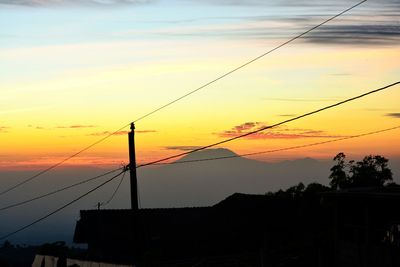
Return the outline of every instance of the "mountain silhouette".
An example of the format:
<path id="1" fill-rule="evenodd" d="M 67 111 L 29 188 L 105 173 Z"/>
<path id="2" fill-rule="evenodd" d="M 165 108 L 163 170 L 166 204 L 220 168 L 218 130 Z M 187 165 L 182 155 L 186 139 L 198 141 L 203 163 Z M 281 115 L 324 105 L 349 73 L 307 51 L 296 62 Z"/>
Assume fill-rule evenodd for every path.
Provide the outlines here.
<path id="1" fill-rule="evenodd" d="M 138 173 L 139 188 L 143 207 L 169 207 L 202 206 L 212 205 L 232 194 L 237 192 L 255 194 L 263 194 L 269 191 L 274 191 L 287 188 L 300 182 L 306 183 L 317 182 L 324 184 L 328 184 L 329 168 L 333 164 L 329 161 L 324 162 L 309 158 L 272 163 L 264 162 L 243 157 L 239 157 L 218 160 L 183 163 L 185 161 L 200 160 L 211 158 L 237 156 L 236 152 L 223 148 L 217 148 L 200 151 L 187 155 L 176 161 L 181 164 L 164 165 L 156 168 L 141 169 Z"/>
<path id="2" fill-rule="evenodd" d="M 138 169 L 138 184 L 141 208 L 152 208 L 203 206 L 214 205 L 235 193 L 260 194 L 281 189 L 286 189 L 301 182 L 305 184 L 312 182 L 317 182 L 327 185 L 329 181 L 330 168 L 334 164 L 332 160 L 323 161 L 307 158 L 277 162 L 264 162 L 242 157 L 235 158 L 168 165 L 164 165 Z M 79 209 L 97 209 L 97 203 L 107 201 L 119 182 L 118 179 L 103 188 L 87 196 L 74 206 L 58 213 L 33 228 L 22 235 L 17 235 L 10 239 L 14 243 L 25 243 L 36 244 L 47 241 L 66 240 L 70 245 L 75 224 L 75 220 L 79 218 Z M 107 178 L 105 177 L 66 191 L 49 198 L 45 198 L 10 210 L 3 211 L 0 215 L 0 228 L 3 233 L 14 231 L 16 225 L 20 226 L 34 220 L 39 216 L 64 204 L 68 201 L 86 192 Z M 17 191 L 13 194 L 3 196 L 2 201 L 3 206 L 33 197 L 107 171 L 103 169 L 88 167 L 71 167 L 58 169 L 45 175 L 38 180 L 31 183 L 23 190 Z M 100 208 L 109 209 L 119 209 L 130 208 L 129 175 L 127 174 L 117 194 L 110 204 Z M 228 149 L 219 148 L 195 152 L 180 159 L 176 162 L 209 158 L 234 156 L 238 154 Z M 2 171 L 0 175 L 2 182 L 5 187 L 12 185 L 23 177 L 34 175 L 35 171 L 6 172 Z M 395 182 L 399 183 L 400 165 L 400 158 L 390 158 L 389 165 L 393 172 Z M 37 208 L 44 211 L 38 215 Z"/>
<path id="3" fill-rule="evenodd" d="M 218 148 L 214 149 L 208 149 L 199 151 L 186 155 L 175 162 L 182 162 L 196 160 L 200 160 L 213 158 L 220 157 L 236 157 L 239 155 L 234 152 L 228 149 L 224 148 Z"/>

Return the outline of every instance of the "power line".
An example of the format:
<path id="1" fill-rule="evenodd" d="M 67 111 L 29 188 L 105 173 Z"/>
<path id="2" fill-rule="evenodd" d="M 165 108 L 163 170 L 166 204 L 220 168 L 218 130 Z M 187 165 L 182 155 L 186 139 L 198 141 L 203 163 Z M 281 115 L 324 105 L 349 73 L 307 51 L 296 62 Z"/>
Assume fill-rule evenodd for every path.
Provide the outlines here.
<path id="1" fill-rule="evenodd" d="M 303 118 L 323 111 L 332 108 L 358 99 L 369 95 L 375 93 L 379 92 L 394 86 L 400 84 L 400 81 L 393 83 L 385 86 L 362 94 L 324 107 L 301 115 L 296 117 L 279 122 L 270 126 L 266 126 L 250 132 L 243 134 L 227 139 L 208 145 L 188 151 L 171 156 L 161 159 L 147 163 L 138 165 L 137 167 L 142 167 L 156 164 L 157 163 L 180 157 L 186 155 L 199 151 L 216 146 L 222 144 L 230 142 L 235 140 L 258 133 L 265 130 L 269 129 Z"/>
<path id="2" fill-rule="evenodd" d="M 105 206 L 109 204 L 113 199 L 117 193 L 124 179 L 126 172 L 124 172 L 116 188 L 110 198 L 105 202 L 100 204 L 100 206 Z"/>
<path id="3" fill-rule="evenodd" d="M 211 161 L 215 160 L 228 159 L 242 157 L 264 154 L 277 152 L 290 150 L 302 148 L 315 146 L 330 143 L 351 139 L 362 137 L 398 129 L 400 128 L 400 125 L 395 127 L 389 128 L 375 131 L 356 135 L 324 141 L 307 144 L 301 145 L 282 148 L 257 152 L 225 156 L 209 158 L 199 159 L 188 160 L 169 162 L 166 163 L 164 162 L 153 164 L 154 165 L 170 165 L 190 163 L 197 162 Z"/>
<path id="4" fill-rule="evenodd" d="M 227 156 L 199 159 L 179 161 L 169 162 L 160 162 L 151 165 L 172 165 L 199 162 L 218 160 L 250 156 L 258 155 L 290 150 L 321 145 L 351 139 L 372 135 L 393 130 L 400 128 L 400 125 L 395 127 L 389 128 L 370 132 L 356 135 L 348 136 L 331 140 L 324 141 L 301 145 L 269 150 L 250 153 L 240 154 Z M 119 168 L 108 172 L 85 180 L 53 191 L 30 199 L 13 204 L 0 208 L 0 211 L 6 210 L 12 208 L 34 201 L 60 192 L 68 189 L 88 182 L 94 180 L 112 173 L 118 170 L 122 170 L 124 168 Z M 100 206 L 104 206 L 108 204 L 112 201 L 119 189 L 121 185 L 124 178 L 125 173 L 124 173 L 117 187 L 112 195 L 109 200 L 105 202 Z"/>
<path id="5" fill-rule="evenodd" d="M 331 17 L 319 24 L 296 36 L 283 43 L 268 51 L 254 58 L 235 68 L 212 80 L 191 91 L 176 99 L 140 117 L 132 122 L 137 122 L 177 102 L 206 87 L 218 81 L 235 72 L 260 59 L 284 46 L 302 37 L 312 31 L 335 19 L 367 1 L 368 0 L 364 0 Z M 130 122 L 117 130 L 111 133 L 73 154 L 69 156 L 57 163 L 30 177 L 10 187 L 5 190 L 0 192 L 0 196 L 15 189 L 24 184 L 57 167 L 67 161 L 75 157 L 96 145 L 104 141 L 120 131 L 124 129 L 130 125 Z"/>
<path id="6" fill-rule="evenodd" d="M 30 177 L 8 188 L 7 189 L 0 192 L 0 196 L 9 192 L 36 178 L 59 166 L 63 164 L 65 162 L 75 157 L 94 146 L 102 142 L 113 135 L 127 127 L 130 123 L 126 125 L 111 133 L 95 142 L 90 145 L 71 155 L 59 162 L 49 167 Z"/>
<path id="7" fill-rule="evenodd" d="M 57 189 L 48 193 L 31 198 L 26 200 L 5 206 L 1 208 L 0 207 L 0 211 L 2 211 L 29 203 L 55 194 L 77 186 L 81 185 L 100 178 L 120 170 L 124 169 L 124 167 L 120 167 L 122 168 L 115 169 L 107 172 L 76 183 Z"/>
<path id="8" fill-rule="evenodd" d="M 273 128 L 286 123 L 300 119 L 304 117 L 309 116 L 314 114 L 343 104 L 366 96 L 387 89 L 396 85 L 400 83 L 400 82 L 396 82 L 380 88 L 379 88 L 357 96 L 339 102 L 322 108 L 296 117 L 294 118 L 283 121 L 270 126 L 263 127 L 257 130 L 250 132 L 231 138 L 215 143 L 192 150 L 147 163 L 138 165 L 135 167 L 138 168 L 153 165 L 160 165 L 159 163 L 172 159 L 176 158 L 199 151 L 212 147 L 235 140 L 241 138 L 269 129 Z M 94 177 L 86 180 L 54 191 L 34 198 L 17 203 L 1 208 L 0 211 L 4 210 L 24 204 L 59 192 L 81 184 L 85 183 L 98 177 Z M 346 137 L 335 140 L 332 140 L 299 146 L 294 147 L 290 148 L 286 148 L 278 149 L 278 151 L 298 148 L 306 146 L 310 146 L 348 139 L 358 137 L 375 133 L 382 132 L 378 131 L 351 137 Z M 398 127 L 382 130 L 383 131 L 390 130 Z M 252 155 L 250 154 L 246 154 L 241 156 Z M 265 153 L 263 152 L 258 152 L 254 154 L 261 153 Z M 121 169 L 121 168 L 114 170 L 115 171 Z M 100 176 L 108 174 L 108 173 L 105 174 Z M 130 166 L 128 165 L 126 168 Z"/>
<path id="9" fill-rule="evenodd" d="M 42 221 L 55 214 L 69 206 L 78 201 L 84 197 L 95 191 L 113 180 L 119 176 L 123 173 L 127 171 L 126 168 L 119 173 L 104 182 L 97 186 L 80 196 L 53 211 L 42 217 L 14 231 L 0 237 L 0 240 L 3 240 L 26 229 Z"/>
<path id="10" fill-rule="evenodd" d="M 134 122 L 139 121 L 165 108 L 177 102 L 182 99 L 187 97 L 196 92 L 216 82 L 237 71 L 258 60 L 286 45 L 302 37 L 312 31 L 318 28 L 340 16 L 367 1 L 368 0 L 364 0 L 333 16 L 319 24 L 298 35 L 262 54 L 254 58 L 235 68 L 212 80 L 191 91 L 180 97 L 154 110 L 138 118 Z"/>
<path id="11" fill-rule="evenodd" d="M 305 114 L 281 122 L 270 126 L 263 127 L 257 130 L 247 133 L 228 139 L 209 145 L 196 149 L 173 156 L 162 159 L 148 163 L 136 166 L 136 168 L 152 165 L 156 164 L 163 161 L 192 153 L 224 143 L 228 142 L 266 130 L 283 124 L 289 122 L 329 109 L 343 104 L 366 96 L 386 89 L 396 85 L 400 83 L 400 82 L 396 82 L 385 86 L 368 92 L 339 102 Z M 110 182 L 128 170 L 128 166 L 125 166 L 121 172 L 99 185 L 82 195 L 59 208 L 40 218 L 31 223 L 12 232 L 1 237 L 0 236 L 0 240 L 5 239 L 32 226 L 45 219 L 51 216 L 69 206 L 86 196 L 95 191 L 106 184 Z M 291 149 L 327 143 L 374 134 L 395 129 L 400 128 L 400 126 L 390 128 L 376 131 L 358 135 L 331 140 L 310 144 L 268 151 L 251 153 L 243 154 L 246 155 L 253 155 L 257 154 L 266 153 Z M 122 178 L 117 188 L 112 197 L 115 195 L 122 181 Z M 222 157 L 218 159 L 229 158 L 227 157 Z M 210 159 L 203 159 L 206 160 L 212 160 Z"/>

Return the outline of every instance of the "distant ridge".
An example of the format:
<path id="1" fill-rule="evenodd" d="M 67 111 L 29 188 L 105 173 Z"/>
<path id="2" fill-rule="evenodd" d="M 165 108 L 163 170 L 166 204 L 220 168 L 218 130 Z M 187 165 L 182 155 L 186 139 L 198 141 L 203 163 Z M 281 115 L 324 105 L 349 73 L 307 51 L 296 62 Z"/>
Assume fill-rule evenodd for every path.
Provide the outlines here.
<path id="1" fill-rule="evenodd" d="M 200 151 L 199 151 L 186 155 L 175 162 L 189 161 L 194 160 L 199 160 L 212 158 L 221 157 L 228 157 L 237 156 L 239 155 L 229 149 L 223 148 L 216 148 L 214 149 L 208 149 Z"/>
<path id="2" fill-rule="evenodd" d="M 142 207 L 150 208 L 173 207 L 210 206 L 235 193 L 254 194 L 264 194 L 270 191 L 276 191 L 280 189 L 284 189 L 302 182 L 306 184 L 313 182 L 328 184 L 329 170 L 332 165 L 331 161 L 321 161 L 310 158 L 305 158 L 276 162 L 267 162 L 245 157 L 240 157 L 237 153 L 225 148 L 219 148 L 199 151 L 181 158 L 176 162 L 235 156 L 232 158 L 179 164 L 165 165 L 158 168 L 143 168 L 139 173 L 139 185 L 141 193 L 141 199 Z M 129 195 L 127 191 L 122 195 Z M 127 190 L 128 186 L 122 190 Z"/>

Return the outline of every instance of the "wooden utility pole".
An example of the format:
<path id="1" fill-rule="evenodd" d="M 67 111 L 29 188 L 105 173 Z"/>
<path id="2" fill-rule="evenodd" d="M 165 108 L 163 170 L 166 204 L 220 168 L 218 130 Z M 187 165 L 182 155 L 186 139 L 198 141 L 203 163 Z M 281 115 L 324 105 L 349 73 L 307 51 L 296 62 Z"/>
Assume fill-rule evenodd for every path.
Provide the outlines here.
<path id="1" fill-rule="evenodd" d="M 138 210 L 138 197 L 137 180 L 136 165 L 135 146 L 135 142 L 134 138 L 135 132 L 135 127 L 134 123 L 131 123 L 131 132 L 128 133 L 129 147 L 129 156 L 130 176 L 130 180 L 131 202 L 131 209 L 134 210 Z"/>

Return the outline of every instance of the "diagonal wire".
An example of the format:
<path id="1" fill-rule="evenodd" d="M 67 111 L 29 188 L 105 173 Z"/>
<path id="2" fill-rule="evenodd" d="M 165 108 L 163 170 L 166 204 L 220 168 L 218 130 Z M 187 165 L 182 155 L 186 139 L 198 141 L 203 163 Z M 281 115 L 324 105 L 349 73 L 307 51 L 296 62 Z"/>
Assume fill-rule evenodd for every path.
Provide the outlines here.
<path id="1" fill-rule="evenodd" d="M 376 134 L 398 129 L 400 128 L 400 126 L 396 126 L 394 127 L 388 128 L 356 135 L 348 136 L 325 141 L 318 142 L 295 146 L 287 147 L 276 149 L 256 152 L 250 153 L 240 154 L 228 156 L 216 157 L 200 159 L 188 160 L 169 162 L 159 162 L 152 165 L 169 165 L 184 164 L 188 163 L 209 161 L 227 159 L 257 155 L 291 150 L 321 145 L 336 142 L 357 138 Z M 13 204 L 0 208 L 0 211 L 6 210 L 12 208 L 52 195 L 76 186 L 80 185 L 107 175 L 123 169 L 125 167 L 122 167 L 105 173 L 82 181 L 50 192 L 30 199 Z M 112 195 L 109 200 L 105 202 L 102 206 L 109 204 L 113 199 L 118 191 L 121 185 L 125 175 L 124 173 L 117 187 Z"/>
<path id="2" fill-rule="evenodd" d="M 371 135 L 385 132 L 393 130 L 400 128 L 400 125 L 395 127 L 389 128 L 375 131 L 366 133 L 339 138 L 334 139 L 325 141 L 318 142 L 295 146 L 287 147 L 277 149 L 255 152 L 251 153 L 239 154 L 234 155 L 217 157 L 198 159 L 188 160 L 169 162 L 163 162 L 152 164 L 155 165 L 169 165 L 182 164 L 196 162 L 200 162 L 217 160 L 234 158 L 250 156 L 277 152 L 309 147 L 321 145 L 340 141 L 357 138 Z"/>
<path id="3" fill-rule="evenodd" d="M 226 143 L 248 136 L 261 132 L 268 129 L 274 128 L 281 125 L 306 117 L 310 116 L 328 109 L 334 108 L 335 107 L 364 97 L 387 89 L 399 84 L 400 84 L 400 81 L 399 81 L 374 90 L 372 90 L 357 96 L 349 98 L 331 105 L 326 106 L 322 108 L 306 113 L 290 119 L 285 120 L 275 124 L 268 126 L 262 127 L 256 130 L 224 140 L 208 145 L 188 151 L 164 158 L 147 163 L 141 164 L 136 167 L 142 167 L 156 164 L 157 163 L 180 157 L 186 155 L 199 151 L 219 145 Z"/>
<path id="4" fill-rule="evenodd" d="M 258 60 L 273 52 L 286 45 L 302 37 L 312 31 L 318 28 L 340 16 L 349 11 L 362 4 L 368 0 L 364 0 L 360 2 L 333 16 L 324 21 L 317 25 L 294 37 L 288 40 L 266 52 L 250 60 L 239 66 L 208 82 L 195 89 L 176 99 L 148 113 L 138 118 L 132 122 L 137 122 L 175 103 L 182 99 L 187 97 L 196 92 L 216 82 L 237 71 Z"/>
<path id="5" fill-rule="evenodd" d="M 63 164 L 65 162 L 75 157 L 94 146 L 102 142 L 113 135 L 127 127 L 127 126 L 131 124 L 128 124 L 111 133 L 95 142 L 88 146 L 69 156 L 57 163 L 49 167 L 30 177 L 0 192 L 0 196 L 9 192 L 36 178 L 59 166 Z"/>
<path id="6" fill-rule="evenodd" d="M 109 204 L 114 198 L 118 191 L 124 179 L 126 172 L 124 172 L 116 188 L 111 196 L 106 202 L 102 203 L 101 202 L 101 206 L 105 206 Z"/>
<path id="7" fill-rule="evenodd" d="M 55 214 L 69 206 L 83 198 L 93 192 L 110 182 L 119 176 L 123 173 L 126 172 L 126 168 L 120 172 L 104 182 L 90 190 L 82 195 L 67 203 L 53 211 L 42 217 L 18 229 L 14 231 L 4 235 L 0 237 L 0 240 L 3 240 L 26 229 L 42 221 Z"/>
<path id="8" fill-rule="evenodd" d="M 140 117 L 133 121 L 134 122 L 140 121 L 161 110 L 177 102 L 210 85 L 241 69 L 273 52 L 282 47 L 302 37 L 312 31 L 318 28 L 342 15 L 362 4 L 368 0 L 364 0 L 331 17 L 319 24 L 296 36 L 268 51 L 248 61 L 241 65 L 210 81 L 197 88 L 170 102 Z M 73 154 L 67 157 L 59 162 L 24 180 L 0 192 L 0 196 L 9 192 L 30 181 L 55 168 L 67 161 L 75 157 L 96 145 L 104 141 L 120 131 L 124 129 L 130 125 L 130 122 L 117 130 L 111 133 Z"/>
<path id="9" fill-rule="evenodd" d="M 23 201 L 19 202 L 6 206 L 0 208 L 0 211 L 2 211 L 19 206 L 47 197 L 61 192 L 74 187 L 81 185 L 100 178 L 113 173 L 119 170 L 120 170 L 124 169 L 123 168 L 122 166 L 121 168 L 115 169 L 99 175 L 90 178 L 70 185 L 57 189 L 48 193 L 31 198 Z"/>

